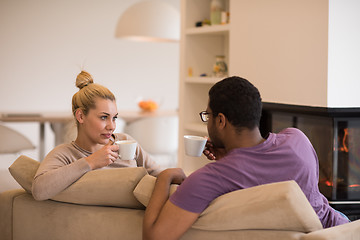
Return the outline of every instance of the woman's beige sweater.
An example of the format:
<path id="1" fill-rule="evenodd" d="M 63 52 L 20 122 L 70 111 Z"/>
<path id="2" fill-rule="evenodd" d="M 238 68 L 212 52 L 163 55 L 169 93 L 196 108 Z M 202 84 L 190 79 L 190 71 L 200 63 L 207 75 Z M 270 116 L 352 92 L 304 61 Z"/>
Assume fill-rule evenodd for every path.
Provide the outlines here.
<path id="1" fill-rule="evenodd" d="M 33 197 L 37 200 L 44 200 L 52 198 L 76 181 L 83 175 L 89 171 L 91 171 L 91 169 L 85 158 L 92 154 L 92 153 L 81 148 L 73 142 L 72 143 L 62 144 L 56 147 L 48 154 L 40 165 L 35 175 L 32 187 L 32 191 Z M 147 152 L 143 150 L 139 144 L 138 145 L 136 151 L 136 156 L 134 160 L 122 160 L 118 158 L 115 162 L 103 168 L 142 167 L 146 169 L 148 173 L 156 177 L 162 170 L 151 158 Z M 126 134 L 119 134 L 115 134 L 115 141 L 131 139 L 133 138 Z"/>

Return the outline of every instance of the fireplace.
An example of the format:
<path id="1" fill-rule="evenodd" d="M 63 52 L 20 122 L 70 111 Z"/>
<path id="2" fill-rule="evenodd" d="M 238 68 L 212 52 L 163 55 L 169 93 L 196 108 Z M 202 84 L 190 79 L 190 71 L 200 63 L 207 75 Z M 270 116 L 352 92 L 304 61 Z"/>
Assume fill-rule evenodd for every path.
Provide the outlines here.
<path id="1" fill-rule="evenodd" d="M 319 189 L 329 201 L 330 205 L 336 209 L 342 211 L 352 220 L 360 219 L 360 108 L 328 108 L 281 104 L 269 103 L 263 103 L 263 112 L 260 126 L 261 132 L 264 136 L 269 132 L 278 132 L 284 128 L 290 127 L 294 127 L 298 128 L 304 132 L 312 143 L 317 153 L 319 161 Z"/>

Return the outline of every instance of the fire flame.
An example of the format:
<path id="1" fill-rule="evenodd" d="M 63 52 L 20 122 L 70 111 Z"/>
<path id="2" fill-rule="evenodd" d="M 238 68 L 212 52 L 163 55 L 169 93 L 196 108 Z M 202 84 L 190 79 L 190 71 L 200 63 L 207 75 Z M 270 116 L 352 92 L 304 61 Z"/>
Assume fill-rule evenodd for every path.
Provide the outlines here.
<path id="1" fill-rule="evenodd" d="M 326 183 L 324 184 L 330 187 L 334 186 L 333 185 L 333 183 L 327 180 L 323 183 Z M 352 185 L 348 185 L 348 187 L 353 188 L 360 187 L 360 184 L 350 184 Z"/>
<path id="2" fill-rule="evenodd" d="M 348 128 L 345 128 L 344 131 L 344 135 L 342 141 L 342 145 L 339 150 L 343 152 L 349 152 L 349 149 L 348 149 L 346 141 L 348 136 Z"/>

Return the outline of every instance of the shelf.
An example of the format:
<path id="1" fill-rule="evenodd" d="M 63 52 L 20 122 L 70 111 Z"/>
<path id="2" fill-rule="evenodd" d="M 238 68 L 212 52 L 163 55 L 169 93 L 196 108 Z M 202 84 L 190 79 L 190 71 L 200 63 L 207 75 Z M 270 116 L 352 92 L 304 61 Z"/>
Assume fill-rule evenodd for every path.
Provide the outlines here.
<path id="1" fill-rule="evenodd" d="M 183 168 L 185 172 L 191 172 L 203 166 L 209 162 L 205 157 L 197 158 L 189 157 L 184 154 L 184 143 L 181 136 L 188 134 L 202 136 L 208 136 L 207 124 L 202 122 L 199 116 L 199 112 L 206 110 L 208 103 L 208 93 L 210 88 L 216 83 L 226 77 L 213 77 L 213 67 L 216 62 L 216 56 L 220 55 L 224 55 L 229 70 L 230 52 L 230 32 L 233 28 L 230 24 L 195 27 L 195 23 L 202 19 L 209 19 L 211 0 L 182 0 L 182 18 L 184 26 L 181 33 L 180 56 L 180 108 L 179 115 L 180 127 L 179 132 L 180 136 L 178 161 L 179 167 Z M 222 0 L 224 3 L 224 10 L 230 13 L 230 2 L 233 0 Z M 201 77 L 204 73 L 205 77 Z"/>
<path id="2" fill-rule="evenodd" d="M 228 34 L 230 28 L 230 24 L 227 24 L 223 25 L 217 25 L 211 26 L 195 27 L 186 29 L 186 34 L 189 35 L 194 35 L 207 34 L 220 35 L 224 35 Z"/>
<path id="3" fill-rule="evenodd" d="M 224 78 L 214 77 L 187 77 L 185 80 L 186 83 L 190 83 L 203 84 L 214 84 L 219 81 L 223 79 Z"/>

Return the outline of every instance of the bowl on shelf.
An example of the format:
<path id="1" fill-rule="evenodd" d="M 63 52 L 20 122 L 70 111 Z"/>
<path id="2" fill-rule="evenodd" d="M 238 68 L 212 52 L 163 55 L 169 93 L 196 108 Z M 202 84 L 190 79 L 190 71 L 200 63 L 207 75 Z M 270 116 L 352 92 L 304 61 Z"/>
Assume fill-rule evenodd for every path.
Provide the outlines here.
<path id="1" fill-rule="evenodd" d="M 142 100 L 138 102 L 138 105 L 142 111 L 147 112 L 153 112 L 157 110 L 159 106 L 158 105 L 156 101 L 152 100 Z"/>

